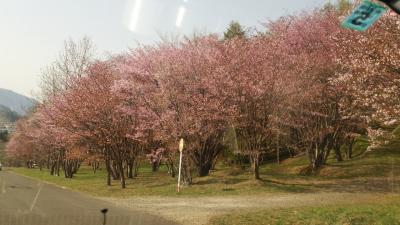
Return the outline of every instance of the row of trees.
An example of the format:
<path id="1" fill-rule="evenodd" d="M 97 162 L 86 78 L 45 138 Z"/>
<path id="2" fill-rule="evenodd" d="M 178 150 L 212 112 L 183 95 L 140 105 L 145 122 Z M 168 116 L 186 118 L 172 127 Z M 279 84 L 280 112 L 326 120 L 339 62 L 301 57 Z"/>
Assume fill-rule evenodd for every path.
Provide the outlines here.
<path id="1" fill-rule="evenodd" d="M 376 121 L 396 123 L 400 110 L 400 53 L 398 44 L 400 40 L 400 19 L 389 13 L 374 27 L 363 34 L 344 29 L 339 26 L 344 11 L 331 7 L 265 23 L 266 31 L 250 35 L 245 33 L 237 23 L 231 24 L 223 39 L 214 34 L 197 36 L 174 42 L 164 42 L 157 45 L 141 47 L 105 60 L 93 60 L 91 43 L 87 38 L 78 44 L 68 40 L 65 50 L 57 61 L 43 72 L 43 101 L 31 116 L 18 121 L 16 132 L 7 146 L 9 156 L 27 160 L 34 160 L 42 165 L 48 164 L 51 173 L 58 174 L 62 167 L 66 177 L 71 178 L 85 159 L 96 169 L 99 162 L 104 162 L 107 172 L 107 184 L 111 185 L 111 179 L 120 180 L 121 187 L 125 189 L 125 179 L 135 177 L 141 160 L 148 157 L 155 171 L 162 159 L 174 176 L 176 170 L 177 144 L 181 137 L 186 143 L 183 164 L 183 181 L 189 185 L 192 181 L 192 172 L 196 171 L 199 176 L 207 176 L 223 152 L 230 151 L 237 155 L 248 157 L 255 178 L 260 179 L 259 166 L 266 154 L 274 152 L 285 150 L 293 154 L 306 152 L 310 163 L 310 171 L 315 172 L 324 164 L 332 150 L 338 160 L 342 160 L 341 146 L 348 145 L 347 155 L 351 158 L 351 147 L 357 135 L 366 132 L 369 123 Z"/>
<path id="2" fill-rule="evenodd" d="M 0 163 L 2 163 L 4 158 L 4 154 L 5 144 L 8 140 L 9 135 L 8 132 L 9 131 L 1 131 L 0 129 Z"/>

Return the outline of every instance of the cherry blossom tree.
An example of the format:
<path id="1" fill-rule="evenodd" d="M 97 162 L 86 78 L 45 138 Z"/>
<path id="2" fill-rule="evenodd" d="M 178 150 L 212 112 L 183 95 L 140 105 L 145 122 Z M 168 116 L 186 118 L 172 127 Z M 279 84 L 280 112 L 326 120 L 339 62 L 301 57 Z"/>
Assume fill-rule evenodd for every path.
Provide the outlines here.
<path id="1" fill-rule="evenodd" d="M 191 182 L 190 174 L 191 164 L 195 166 L 200 176 L 208 175 L 214 161 L 222 149 L 221 144 L 223 133 L 230 115 L 230 108 L 226 103 L 229 99 L 223 71 L 220 62 L 223 57 L 221 49 L 222 45 L 216 36 L 207 36 L 186 40 L 179 44 L 165 43 L 153 48 L 145 48 L 135 51 L 128 55 L 121 69 L 122 79 L 116 88 L 120 94 L 127 93 L 123 105 L 127 112 L 140 120 L 139 131 L 132 137 L 137 138 L 149 137 L 153 140 L 160 140 L 169 151 L 176 151 L 179 139 L 184 138 L 187 144 L 185 150 L 186 155 L 184 164 L 188 177 L 187 182 Z"/>
<path id="2" fill-rule="evenodd" d="M 285 98 L 284 113 L 279 116 L 279 121 L 290 128 L 299 142 L 295 144 L 306 151 L 310 161 L 310 168 L 314 173 L 325 163 L 331 150 L 334 149 L 338 160 L 342 160 L 340 150 L 341 143 L 353 125 L 360 122 L 349 112 L 349 96 L 342 86 L 335 82 L 337 75 L 336 71 L 340 68 L 334 59 L 336 51 L 336 34 L 341 33 L 340 21 L 338 11 L 327 9 L 304 14 L 294 17 L 285 17 L 268 25 L 268 34 L 272 36 L 274 43 L 277 48 L 277 57 L 286 66 L 280 67 L 279 71 L 289 78 L 285 84 L 290 85 L 290 90 L 283 89 Z"/>
<path id="3" fill-rule="evenodd" d="M 62 101 L 56 102 L 58 110 L 57 115 L 61 116 L 57 122 L 63 127 L 71 129 L 74 134 L 77 135 L 93 148 L 105 155 L 106 165 L 108 173 L 108 184 L 110 184 L 110 175 L 112 174 L 114 178 L 119 178 L 121 182 L 121 187 L 125 189 L 125 178 L 123 166 L 124 156 L 129 148 L 133 148 L 133 144 L 126 136 L 129 121 L 115 110 L 118 102 L 111 93 L 111 87 L 115 78 L 111 66 L 106 63 L 93 64 L 88 72 L 88 76 L 77 80 L 77 86 L 61 97 Z"/>
<path id="4" fill-rule="evenodd" d="M 273 128 L 273 116 L 277 110 L 277 106 L 281 97 L 280 87 L 282 80 L 277 73 L 278 69 L 274 68 L 273 51 L 269 37 L 261 36 L 248 39 L 235 38 L 229 41 L 225 41 L 225 74 L 227 82 L 230 86 L 228 88 L 233 106 L 233 119 L 229 122 L 235 127 L 239 150 L 243 154 L 249 156 L 252 164 L 255 179 L 260 179 L 259 170 L 259 165 L 262 159 L 263 154 L 272 150 L 272 144 L 274 133 Z"/>
<path id="5" fill-rule="evenodd" d="M 207 176 L 225 147 L 224 137 L 228 131 L 232 133 L 238 153 L 249 157 L 255 179 L 260 179 L 259 167 L 265 155 L 276 152 L 279 162 L 279 149 L 284 148 L 307 153 L 311 172 L 317 172 L 325 163 L 332 151 L 339 162 L 343 160 L 340 146 L 347 144 L 349 148 L 347 155 L 351 159 L 351 148 L 356 136 L 368 130 L 370 136 L 385 136 L 385 131 L 374 129 L 373 124 L 398 125 L 400 109 L 400 84 L 399 17 L 388 13 L 378 23 L 365 33 L 359 33 L 341 28 L 339 24 L 346 9 L 338 10 L 333 7 L 326 8 L 283 18 L 265 23 L 266 32 L 244 38 L 240 30 L 222 41 L 217 35 L 196 36 L 176 42 L 165 42 L 151 46 L 144 46 L 102 61 L 93 61 L 91 42 L 85 39 L 80 43 L 66 42 L 65 53 L 43 74 L 43 102 L 32 115 L 19 121 L 16 130 L 7 147 L 7 154 L 25 161 L 29 167 L 34 162 L 47 163 L 52 175 L 59 175 L 62 168 L 66 178 L 72 178 L 84 160 L 89 161 L 95 172 L 98 168 L 100 161 L 104 161 L 107 172 L 107 184 L 111 186 L 111 179 L 119 180 L 121 187 L 125 189 L 125 179 L 137 176 L 140 161 L 147 157 L 155 171 L 163 160 L 167 165 L 173 177 L 176 172 L 179 139 L 184 138 L 183 181 L 189 185 L 192 181 L 192 171 L 196 170 L 199 176 Z"/>
<path id="6" fill-rule="evenodd" d="M 400 89 L 400 53 L 398 43 L 400 39 L 399 33 L 400 29 L 400 19 L 395 13 L 391 12 L 386 14 L 372 27 L 368 31 L 361 33 L 344 30 L 336 36 L 337 50 L 335 57 L 337 63 L 341 65 L 341 70 L 338 70 L 339 76 L 336 82 L 343 86 L 353 99 L 353 104 L 359 106 L 351 111 L 356 114 L 366 119 L 370 123 L 390 124 L 399 124 L 400 106 L 399 97 Z M 370 128 L 368 134 L 373 137 L 371 140 L 379 140 L 378 136 L 385 138 L 391 135 L 380 128 L 376 128 L 377 130 Z"/>

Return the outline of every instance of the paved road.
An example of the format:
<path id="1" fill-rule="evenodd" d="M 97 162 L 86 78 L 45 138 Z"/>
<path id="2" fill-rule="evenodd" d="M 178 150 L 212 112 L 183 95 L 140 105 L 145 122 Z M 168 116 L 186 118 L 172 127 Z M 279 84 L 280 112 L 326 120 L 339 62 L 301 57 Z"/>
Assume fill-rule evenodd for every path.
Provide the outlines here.
<path id="1" fill-rule="evenodd" d="M 103 216 L 99 210 L 105 208 L 109 209 L 106 220 L 106 225 L 155 225 L 174 224 L 157 216 L 147 214 L 143 212 L 130 210 L 125 208 L 118 208 L 100 200 L 92 198 L 83 194 L 67 190 L 48 184 L 34 180 L 5 171 L 0 171 L 0 225 L 103 225 Z"/>

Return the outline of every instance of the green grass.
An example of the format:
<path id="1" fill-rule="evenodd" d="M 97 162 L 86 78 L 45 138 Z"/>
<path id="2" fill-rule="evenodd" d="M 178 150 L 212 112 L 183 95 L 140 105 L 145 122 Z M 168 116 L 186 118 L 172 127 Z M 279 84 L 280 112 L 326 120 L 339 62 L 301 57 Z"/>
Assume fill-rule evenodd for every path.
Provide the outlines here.
<path id="1" fill-rule="evenodd" d="M 307 180 L 321 180 L 344 179 L 376 177 L 386 177 L 394 171 L 398 174 L 400 174 L 400 143 L 394 142 L 380 148 L 367 152 L 368 142 L 366 138 L 362 136 L 355 144 L 353 150 L 353 158 L 349 160 L 344 159 L 342 162 L 337 162 L 333 152 L 331 152 L 330 157 L 327 162 L 327 165 L 322 168 L 317 176 L 301 176 L 302 173 L 308 165 L 308 161 L 306 156 L 298 157 L 286 160 L 283 164 L 279 165 L 273 164 L 263 167 L 262 172 L 275 178 L 279 178 L 283 180 L 289 180 L 295 178 Z"/>
<path id="2" fill-rule="evenodd" d="M 325 206 L 319 207 L 308 207 L 284 209 L 275 209 L 252 212 L 242 212 L 229 214 L 212 218 L 209 224 L 222 225 L 244 225 L 248 224 L 267 225 L 307 225 L 311 224 L 316 225 L 371 225 L 393 225 L 400 224 L 400 198 L 389 202 L 385 202 L 376 204 L 358 205 Z"/>
<path id="3" fill-rule="evenodd" d="M 148 165 L 140 169 L 139 176 L 134 179 L 127 179 L 127 189 L 121 190 L 119 181 L 113 181 L 112 186 L 106 186 L 106 175 L 104 170 L 94 174 L 90 168 L 82 167 L 73 179 L 66 179 L 62 176 L 58 177 L 50 176 L 48 170 L 39 171 L 38 169 L 12 168 L 14 172 L 27 176 L 43 180 L 72 189 L 88 193 L 96 196 L 117 197 L 123 198 L 133 196 L 212 196 L 235 195 L 247 195 L 271 193 L 303 193 L 319 191 L 337 191 L 342 182 L 346 182 L 361 178 L 376 178 L 385 179 L 390 175 L 400 176 L 400 146 L 396 144 L 389 145 L 373 151 L 364 153 L 368 142 L 364 138 L 356 143 L 354 152 L 355 158 L 341 162 L 330 159 L 328 165 L 324 166 L 317 176 L 302 175 L 301 171 L 309 165 L 306 155 L 285 160 L 281 164 L 271 163 L 264 165 L 260 169 L 262 180 L 258 181 L 253 180 L 251 172 L 222 165 L 218 165 L 216 170 L 212 171 L 208 177 L 195 177 L 192 185 L 184 188 L 180 194 L 176 194 L 176 178 L 172 178 L 167 172 L 165 167 L 161 167 L 160 171 L 153 173 Z M 360 182 L 353 184 L 353 191 L 362 190 L 366 185 Z M 337 185 L 331 189 L 322 183 L 328 181 Z M 374 185 L 378 188 L 388 184 L 379 182 Z"/>
<path id="4" fill-rule="evenodd" d="M 82 167 L 73 179 L 66 179 L 62 176 L 59 177 L 50 175 L 48 170 L 31 169 L 23 168 L 10 168 L 11 171 L 22 175 L 49 182 L 72 189 L 88 193 L 96 196 L 115 197 L 146 196 L 202 196 L 250 194 L 266 193 L 285 192 L 302 192 L 306 191 L 305 187 L 297 185 L 285 185 L 269 182 L 268 180 L 262 181 L 254 181 L 251 177 L 251 173 L 238 170 L 229 170 L 226 168 L 221 168 L 212 172 L 209 177 L 195 178 L 193 185 L 183 188 L 180 194 L 176 194 L 176 178 L 172 178 L 166 171 L 165 167 L 161 167 L 160 171 L 152 173 L 149 167 L 141 168 L 138 177 L 134 179 L 127 179 L 127 188 L 122 191 L 119 185 L 119 181 L 113 181 L 112 187 L 106 186 L 106 175 L 104 170 L 100 171 L 95 174 L 87 167 Z"/>
<path id="5" fill-rule="evenodd" d="M 383 199 L 373 204 L 362 204 L 356 203 L 349 205 L 341 205 L 279 209 L 270 209 L 266 210 L 233 212 L 222 216 L 218 216 L 211 219 L 210 224 L 227 225 L 245 224 L 272 225 L 308 225 L 306 224 L 325 225 L 343 224 L 354 225 L 360 224 L 367 225 L 374 224 L 391 225 L 400 224 L 400 198 L 396 197 L 389 199 Z M 307 164 L 307 160 L 304 156 L 287 160 L 281 165 L 269 165 L 263 168 L 263 173 L 268 173 L 268 176 L 278 180 L 283 183 L 293 183 L 293 180 L 300 180 L 300 183 L 313 183 L 312 187 L 316 188 L 315 181 L 338 181 L 339 187 L 341 181 L 352 181 L 355 179 L 363 178 L 380 179 L 375 185 L 379 188 L 387 186 L 387 183 L 382 182 L 394 175 L 399 179 L 400 171 L 400 142 L 392 142 L 387 145 L 369 152 L 365 152 L 367 145 L 367 140 L 361 139 L 356 144 L 354 150 L 355 158 L 341 162 L 336 162 L 332 156 L 327 165 L 323 167 L 317 176 L 303 176 L 299 175 L 300 171 L 305 168 Z M 371 189 L 372 183 L 359 182 L 355 188 L 354 192 L 360 192 L 362 186 L 369 186 Z M 357 184 L 354 181 L 352 185 Z"/>

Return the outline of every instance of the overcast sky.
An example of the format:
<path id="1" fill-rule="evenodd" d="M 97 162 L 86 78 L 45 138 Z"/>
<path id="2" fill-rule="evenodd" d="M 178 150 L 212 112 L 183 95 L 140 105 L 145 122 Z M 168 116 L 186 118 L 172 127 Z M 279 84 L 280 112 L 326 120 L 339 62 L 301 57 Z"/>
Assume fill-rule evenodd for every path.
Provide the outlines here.
<path id="1" fill-rule="evenodd" d="M 139 43 L 151 44 L 159 39 L 159 34 L 172 33 L 190 34 L 194 31 L 223 32 L 231 20 L 235 20 L 246 26 L 252 27 L 258 26 L 260 22 L 275 18 L 284 15 L 321 6 L 329 0 L 0 0 L 0 87 L 10 89 L 26 95 L 31 96 L 33 91 L 37 91 L 40 70 L 54 59 L 62 48 L 64 40 L 70 37 L 75 39 L 87 35 L 94 41 L 99 55 L 110 53 L 117 53 L 134 47 Z"/>

